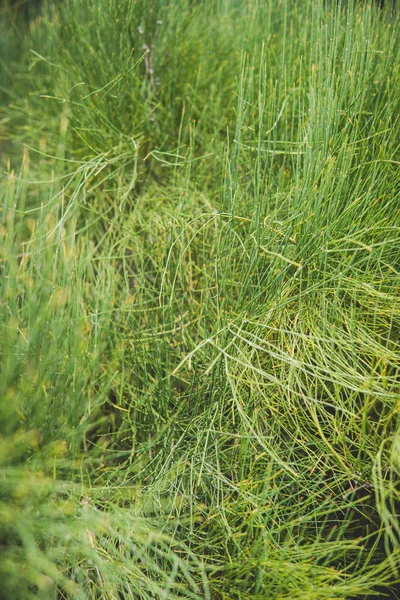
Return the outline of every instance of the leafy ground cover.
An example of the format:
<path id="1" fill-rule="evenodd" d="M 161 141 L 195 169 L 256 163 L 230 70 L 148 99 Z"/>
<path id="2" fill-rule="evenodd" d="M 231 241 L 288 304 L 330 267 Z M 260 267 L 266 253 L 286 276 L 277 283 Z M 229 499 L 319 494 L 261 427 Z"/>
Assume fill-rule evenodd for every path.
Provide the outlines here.
<path id="1" fill-rule="evenodd" d="M 309 600 L 399 598 L 400 427 L 400 233 L 400 39 L 396 14 L 373 3 L 239 0 L 68 0 L 46 6 L 27 23 L 8 10 L 1 17 L 0 64 L 1 109 L 0 300 L 0 597 L 7 599 L 300 599 Z"/>

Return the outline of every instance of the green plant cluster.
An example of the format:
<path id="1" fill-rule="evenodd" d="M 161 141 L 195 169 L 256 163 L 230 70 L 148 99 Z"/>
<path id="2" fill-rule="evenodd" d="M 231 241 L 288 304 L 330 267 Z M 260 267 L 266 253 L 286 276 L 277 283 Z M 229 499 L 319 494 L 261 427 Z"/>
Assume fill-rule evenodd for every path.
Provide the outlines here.
<path id="1" fill-rule="evenodd" d="M 0 203 L 0 597 L 6 600 L 97 600 L 153 599 L 164 600 L 345 600 L 400 597 L 400 295 L 400 41 L 398 16 L 371 3 L 276 0 L 66 0 L 46 5 L 27 24 L 5 11 L 0 22 L 0 161 L 2 166 Z"/>

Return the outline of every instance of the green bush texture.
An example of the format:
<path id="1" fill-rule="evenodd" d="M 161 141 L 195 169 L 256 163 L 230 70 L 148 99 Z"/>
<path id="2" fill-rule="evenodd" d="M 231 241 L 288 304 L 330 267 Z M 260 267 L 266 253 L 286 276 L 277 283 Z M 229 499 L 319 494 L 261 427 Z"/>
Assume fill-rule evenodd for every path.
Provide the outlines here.
<path id="1" fill-rule="evenodd" d="M 374 2 L 317 0 L 65 0 L 41 5 L 28 19 L 7 5 L 0 13 L 0 598 L 7 600 L 335 600 L 399 598 L 400 570 L 400 38 L 397 12 Z"/>

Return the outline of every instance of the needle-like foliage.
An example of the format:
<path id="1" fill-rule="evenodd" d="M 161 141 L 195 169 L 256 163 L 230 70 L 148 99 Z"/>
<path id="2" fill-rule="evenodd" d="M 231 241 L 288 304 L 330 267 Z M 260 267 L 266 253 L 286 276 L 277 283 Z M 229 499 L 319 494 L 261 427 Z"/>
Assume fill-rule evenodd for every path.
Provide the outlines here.
<path id="1" fill-rule="evenodd" d="M 0 156 L 3 171 L 0 210 L 0 595 L 1 599 L 83 599 L 312 600 L 397 598 L 400 581 L 400 175 L 400 40 L 396 12 L 373 3 L 239 0 L 68 0 L 47 5 L 26 24 L 9 9 L 2 14 Z"/>

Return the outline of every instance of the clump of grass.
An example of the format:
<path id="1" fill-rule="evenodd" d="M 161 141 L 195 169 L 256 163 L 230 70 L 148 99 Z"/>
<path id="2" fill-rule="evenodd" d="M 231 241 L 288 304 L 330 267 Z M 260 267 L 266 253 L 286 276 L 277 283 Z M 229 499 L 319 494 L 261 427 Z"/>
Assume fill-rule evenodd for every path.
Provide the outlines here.
<path id="1" fill-rule="evenodd" d="M 25 47 L 32 49 L 30 61 L 23 49 L 2 122 L 3 132 L 16 141 L 2 195 L 2 357 L 0 541 L 5 597 L 77 598 L 349 598 L 395 597 L 399 578 L 399 272 L 399 178 L 398 174 L 399 36 L 389 17 L 374 6 L 244 2 L 86 2 L 71 0 L 31 23 Z M 28 145 L 19 174 L 13 171 L 19 140 Z"/>

